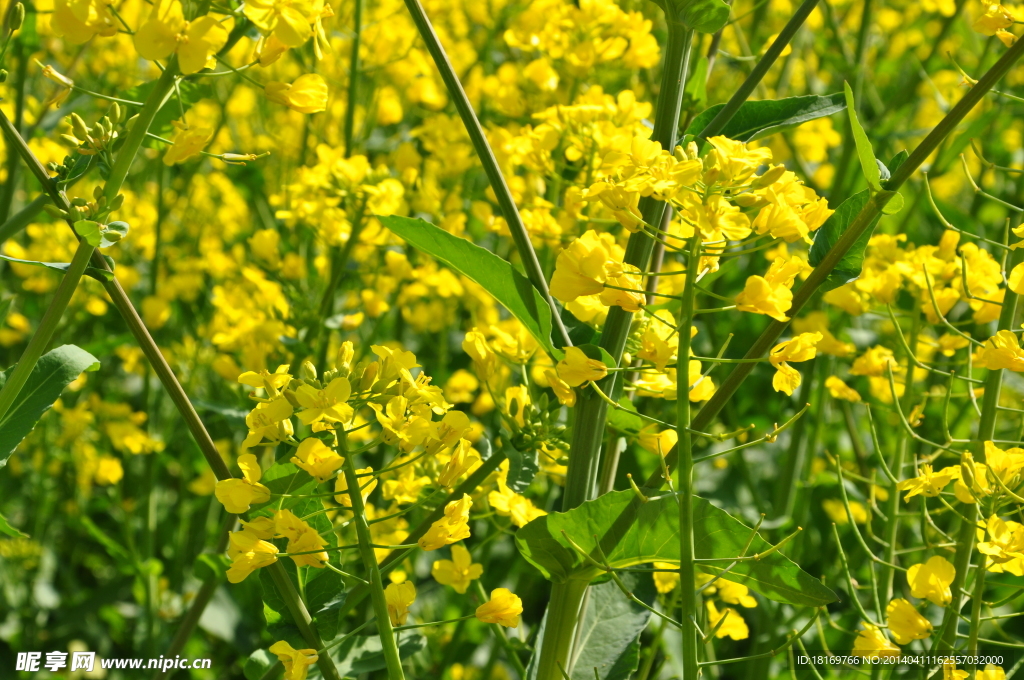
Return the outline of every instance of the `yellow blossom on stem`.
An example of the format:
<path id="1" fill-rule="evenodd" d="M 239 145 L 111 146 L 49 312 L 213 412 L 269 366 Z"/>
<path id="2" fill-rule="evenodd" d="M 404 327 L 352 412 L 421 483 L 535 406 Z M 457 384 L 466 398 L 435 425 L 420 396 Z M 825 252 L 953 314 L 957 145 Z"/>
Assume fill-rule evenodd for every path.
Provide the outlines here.
<path id="1" fill-rule="evenodd" d="M 544 375 L 556 397 L 561 405 L 571 407 L 575 405 L 576 401 L 576 393 L 569 384 L 560 378 L 555 370 L 549 369 L 545 369 Z"/>
<path id="2" fill-rule="evenodd" d="M 268 650 L 277 656 L 284 668 L 284 680 L 306 680 L 309 667 L 320 659 L 315 649 L 295 650 L 287 641 L 276 641 Z"/>
<path id="3" fill-rule="evenodd" d="M 164 165 L 171 166 L 186 161 L 202 152 L 211 139 L 214 132 L 212 128 L 197 126 L 189 126 L 182 121 L 172 121 L 175 131 L 171 139 L 173 143 L 167 150 L 163 159 Z"/>
<path id="4" fill-rule="evenodd" d="M 247 512 L 252 504 L 264 503 L 270 500 L 271 494 L 270 489 L 258 482 L 263 474 L 254 455 L 246 453 L 239 456 L 238 465 L 243 475 L 242 479 L 234 478 L 217 481 L 215 489 L 215 495 L 229 513 L 238 514 Z"/>
<path id="5" fill-rule="evenodd" d="M 1002 564 L 1014 560 L 1024 558 L 1024 525 L 1013 521 L 1005 521 L 994 514 L 987 519 L 986 530 L 988 540 L 977 543 L 978 551 L 988 556 L 995 564 Z"/>
<path id="6" fill-rule="evenodd" d="M 666 594 L 670 592 L 676 588 L 680 582 L 679 567 L 675 564 L 664 562 L 655 562 L 651 565 L 656 569 L 664 571 L 655 571 L 653 576 L 656 589 L 659 593 Z"/>
<path id="7" fill-rule="evenodd" d="M 274 81 L 267 84 L 264 89 L 268 100 L 285 106 L 301 113 L 310 114 L 325 111 L 327 106 L 328 92 L 327 84 L 319 74 L 306 74 L 301 76 L 291 84 L 282 82 Z"/>
<path id="8" fill-rule="evenodd" d="M 765 276 L 750 276 L 746 281 L 744 289 L 736 298 L 737 310 L 767 315 L 779 321 L 786 322 L 789 318 L 785 313 L 792 305 L 792 292 L 790 288 L 803 267 L 799 261 L 776 258 Z"/>
<path id="9" fill-rule="evenodd" d="M 472 581 L 480 578 L 483 572 L 483 566 L 472 562 L 472 558 L 469 551 L 460 544 L 453 544 L 451 550 L 452 560 L 443 559 L 435 561 L 432 566 L 432 574 L 435 580 L 443 585 L 452 586 L 457 593 L 464 594 Z"/>
<path id="10" fill-rule="evenodd" d="M 587 382 L 599 380 L 605 377 L 608 372 L 607 367 L 602 361 L 589 358 L 579 347 L 567 347 L 565 351 L 565 356 L 556 366 L 557 375 L 569 386 L 577 387 Z"/>
<path id="11" fill-rule="evenodd" d="M 719 612 L 713 601 L 709 600 L 706 603 L 709 627 L 713 629 L 718 626 L 715 637 L 720 639 L 726 637 L 735 640 L 741 640 L 749 638 L 749 629 L 743 617 L 730 607 Z"/>
<path id="12" fill-rule="evenodd" d="M 309 437 L 301 442 L 296 451 L 296 456 L 291 457 L 291 462 L 308 473 L 322 483 L 331 477 L 344 463 L 344 459 L 332 449 L 327 446 L 319 439 L 315 437 Z"/>
<path id="13" fill-rule="evenodd" d="M 462 438 L 453 449 L 450 459 L 443 469 L 437 480 L 439 485 L 449 488 L 453 487 L 461 477 L 477 467 L 481 461 L 480 456 L 474 450 L 469 441 Z"/>
<path id="14" fill-rule="evenodd" d="M 258 537 L 255 532 L 245 530 L 231 533 L 229 538 L 228 557 L 233 561 L 226 574 L 229 582 L 234 583 L 239 583 L 257 569 L 270 565 L 277 561 L 278 548 L 271 543 Z"/>
<path id="15" fill-rule="evenodd" d="M 932 624 L 919 613 L 907 599 L 898 598 L 891 601 L 887 608 L 887 625 L 897 644 L 904 645 L 914 640 L 925 639 L 931 635 L 933 629 Z"/>
<path id="16" fill-rule="evenodd" d="M 198 72 L 206 66 L 209 59 L 224 46 L 228 38 L 228 30 L 214 17 L 209 15 L 201 16 L 190 22 L 185 20 L 181 0 L 155 0 L 150 16 L 139 27 L 133 38 L 135 47 L 141 57 L 153 61 L 162 60 L 176 53 L 178 57 L 179 68 L 184 76 Z"/>
<path id="17" fill-rule="evenodd" d="M 96 36 L 110 37 L 117 34 L 118 26 L 109 8 L 110 2 L 106 0 L 55 0 L 50 25 L 55 35 L 64 37 L 73 44 L 82 44 Z"/>
<path id="18" fill-rule="evenodd" d="M 900 655 L 901 649 L 890 642 L 876 626 L 862 622 L 863 629 L 856 637 L 852 651 L 854 655 L 875 658 Z"/>
<path id="19" fill-rule="evenodd" d="M 833 375 L 828 377 L 825 382 L 825 386 L 829 391 L 832 397 L 836 399 L 841 399 L 856 403 L 861 401 L 861 397 L 859 393 L 848 385 L 841 379 L 837 376 Z"/>
<path id="20" fill-rule="evenodd" d="M 490 600 L 477 608 L 475 614 L 477 619 L 485 623 L 496 623 L 506 627 L 514 628 L 518 626 L 520 616 L 523 610 L 522 602 L 519 597 L 506 588 L 498 588 L 491 591 Z"/>
<path id="21" fill-rule="evenodd" d="M 391 583 L 385 589 L 385 597 L 389 617 L 393 626 L 400 626 L 405 624 L 409 613 L 409 607 L 414 603 L 417 594 L 414 584 L 408 581 L 398 583 Z"/>
<path id="22" fill-rule="evenodd" d="M 303 408 L 298 414 L 299 420 L 306 425 L 321 421 L 325 421 L 329 423 L 346 422 L 352 418 L 353 408 L 346 403 L 352 392 L 351 385 L 348 379 L 344 377 L 336 377 L 323 389 L 317 389 L 307 384 L 301 385 L 295 392 L 295 398 Z"/>
<path id="23" fill-rule="evenodd" d="M 800 362 L 809 360 L 814 358 L 816 354 L 816 345 L 823 337 L 819 331 L 810 333 L 803 333 L 792 339 L 778 344 L 769 352 L 769 361 L 776 369 L 776 373 L 773 379 L 773 388 L 789 395 L 800 385 L 801 377 L 798 371 L 789 366 L 787 362 Z"/>
<path id="24" fill-rule="evenodd" d="M 1017 338 L 1013 332 L 1006 330 L 1001 330 L 994 336 L 985 341 L 984 345 L 974 353 L 973 364 L 975 368 L 986 368 L 991 370 L 1006 369 L 1017 372 L 1024 372 L 1024 355 Z"/>
<path id="25" fill-rule="evenodd" d="M 247 415 L 246 422 L 249 432 L 241 447 L 243 451 L 260 444 L 265 440 L 272 442 L 278 442 L 294 432 L 289 419 L 294 412 L 290 402 L 282 396 L 266 402 L 259 403 L 256 408 Z"/>
<path id="26" fill-rule="evenodd" d="M 593 230 L 588 230 L 559 253 L 550 285 L 550 292 L 553 297 L 564 302 L 570 302 L 579 297 L 600 294 L 604 289 L 604 283 L 607 279 L 609 264 L 614 264 L 616 248 L 614 238 L 609 234 L 599 234 Z"/>
<path id="27" fill-rule="evenodd" d="M 901 491 L 907 491 L 903 501 L 907 501 L 913 497 L 919 495 L 930 497 L 937 497 L 945 487 L 958 476 L 956 468 L 951 466 L 935 472 L 932 466 L 925 464 L 918 468 L 918 476 L 898 483 L 897 488 Z"/>
<path id="28" fill-rule="evenodd" d="M 468 524 L 470 510 L 472 506 L 472 499 L 468 494 L 464 494 L 463 498 L 458 500 L 449 502 L 444 508 L 444 517 L 434 522 L 425 535 L 419 539 L 418 543 L 421 548 L 426 551 L 436 550 L 446 545 L 452 544 L 469 537 L 470 531 Z"/>
<path id="29" fill-rule="evenodd" d="M 907 579 L 913 598 L 926 598 L 935 604 L 944 607 L 950 603 L 952 598 L 950 587 L 955 577 L 955 569 L 952 563 L 941 556 L 933 556 L 926 562 L 913 565 L 908 568 Z"/>

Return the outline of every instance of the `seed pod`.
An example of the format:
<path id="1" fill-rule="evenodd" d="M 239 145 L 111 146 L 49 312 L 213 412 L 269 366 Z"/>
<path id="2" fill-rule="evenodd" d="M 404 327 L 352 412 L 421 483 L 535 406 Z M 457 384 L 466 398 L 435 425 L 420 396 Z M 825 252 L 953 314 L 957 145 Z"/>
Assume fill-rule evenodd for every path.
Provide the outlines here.
<path id="1" fill-rule="evenodd" d="M 15 5 L 11 14 L 9 25 L 11 32 L 17 31 L 23 24 L 25 16 L 25 7 L 21 2 L 15 3 Z"/>

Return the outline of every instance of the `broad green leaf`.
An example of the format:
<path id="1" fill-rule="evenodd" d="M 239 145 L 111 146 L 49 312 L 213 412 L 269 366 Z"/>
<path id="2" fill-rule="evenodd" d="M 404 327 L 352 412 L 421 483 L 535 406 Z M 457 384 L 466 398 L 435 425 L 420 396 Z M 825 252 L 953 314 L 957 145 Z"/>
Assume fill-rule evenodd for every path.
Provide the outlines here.
<path id="1" fill-rule="evenodd" d="M 909 157 L 909 153 L 905 150 L 901 150 L 892 157 L 887 166 L 890 177 L 897 172 L 897 171 Z M 886 185 L 888 180 L 882 182 L 884 188 L 888 188 Z"/>
<path id="2" fill-rule="evenodd" d="M 84 372 L 95 370 L 99 367 L 99 361 L 92 355 L 73 345 L 65 345 L 52 350 L 41 357 L 33 369 L 20 393 L 7 413 L 0 418 L 0 468 L 4 465 L 15 448 L 33 428 L 44 412 L 51 408 L 66 386 Z"/>
<path id="3" fill-rule="evenodd" d="M 340 676 L 356 677 L 384 669 L 386 665 L 379 637 L 375 635 L 355 635 L 343 642 L 330 653 L 335 662 Z M 402 631 L 398 641 L 399 654 L 403 659 L 413 655 L 425 646 L 425 638 L 419 630 Z"/>
<path id="4" fill-rule="evenodd" d="M 397 216 L 378 217 L 385 226 L 419 250 L 434 257 L 483 287 L 514 316 L 522 323 L 546 351 L 559 357 L 562 352 L 553 347 L 551 339 L 552 311 L 545 300 L 525 276 L 521 274 L 508 262 L 465 239 L 457 237 L 423 220 Z"/>
<path id="5" fill-rule="evenodd" d="M 64 273 L 70 268 L 70 263 L 30 261 L 14 258 L 0 254 L 0 259 L 19 264 L 46 268 Z M 114 276 L 113 271 L 108 271 L 93 267 L 87 267 L 84 274 L 99 281 L 104 282 L 113 280 Z M 112 261 L 108 259 L 108 264 Z"/>
<path id="6" fill-rule="evenodd" d="M 224 581 L 230 563 L 225 555 L 221 554 L 202 553 L 197 557 L 193 567 L 193 574 L 199 579 L 203 581 L 212 579 L 218 581 Z"/>
<path id="7" fill-rule="evenodd" d="M 101 232 L 99 223 L 89 220 L 78 220 L 73 225 L 75 232 L 94 247 L 99 247 L 103 241 L 103 237 Z"/>
<path id="8" fill-rule="evenodd" d="M 813 243 L 809 253 L 809 264 L 817 267 L 853 221 L 870 200 L 870 191 L 864 190 L 845 200 L 815 233 Z M 874 229 L 873 223 L 837 264 L 822 285 L 823 291 L 831 290 L 857 279 L 861 273 L 866 247 Z"/>
<path id="9" fill-rule="evenodd" d="M 256 649 L 246 660 L 243 667 L 243 673 L 246 680 L 261 680 L 265 674 L 278 660 L 276 656 L 267 650 L 261 649 Z"/>
<path id="10" fill-rule="evenodd" d="M 718 134 L 733 139 L 746 142 L 766 137 L 783 129 L 796 126 L 808 121 L 834 114 L 846 108 L 844 93 L 836 93 L 826 96 L 812 95 L 787 98 L 776 100 L 748 101 L 741 105 L 733 117 Z M 697 137 L 725 105 L 718 104 L 702 112 L 689 124 L 686 133 Z"/>
<path id="11" fill-rule="evenodd" d="M 707 56 L 702 55 L 692 70 L 692 76 L 685 85 L 685 94 L 691 101 L 694 107 L 703 106 L 707 99 L 707 88 L 708 60 Z"/>
<path id="12" fill-rule="evenodd" d="M 69 168 L 67 157 L 63 167 L 67 169 L 66 173 L 57 183 L 58 188 L 63 189 L 73 184 L 86 175 L 95 156 L 91 155 L 76 154 Z"/>
<path id="13" fill-rule="evenodd" d="M 516 543 L 522 555 L 553 582 L 565 582 L 571 579 L 590 581 L 603 574 L 603 570 L 585 561 L 568 539 L 597 559 L 602 552 L 612 567 L 620 568 L 657 561 L 679 563 L 679 516 L 676 498 L 669 496 L 643 502 L 630 490 L 609 493 L 565 513 L 553 513 L 532 521 L 516 533 Z M 834 593 L 779 552 L 774 552 L 759 560 L 740 561 L 721 577 L 744 585 L 772 600 L 796 605 L 819 606 L 836 600 Z M 752 532 L 750 528 L 704 499 L 693 497 L 695 554 L 698 559 L 729 558 L 740 555 Z M 747 554 L 762 553 L 772 546 L 763 539 L 755 535 Z M 702 571 L 713 574 L 720 573 L 729 563 L 724 561 L 700 564 Z"/>
<path id="14" fill-rule="evenodd" d="M 855 107 L 854 96 L 849 83 L 844 83 L 844 90 L 851 127 L 859 160 L 866 179 L 871 190 L 876 192 L 881 190 L 881 181 L 880 170 L 871 144 L 859 120 Z"/>
<path id="15" fill-rule="evenodd" d="M 0 535 L 3 535 L 14 538 L 25 538 L 27 535 L 13 527 L 9 523 L 3 515 L 0 515 Z"/>
<path id="16" fill-rule="evenodd" d="M 580 621 L 571 680 L 628 680 L 638 667 L 640 646 L 639 636 L 646 626 L 651 615 L 649 611 L 627 599 L 614 582 L 607 582 L 592 586 L 588 591 L 587 607 Z M 651 574 L 625 573 L 620 576 L 625 585 L 636 597 L 650 605 L 654 602 L 656 595 Z"/>
<path id="17" fill-rule="evenodd" d="M 344 584 L 340 575 L 330 569 L 307 569 L 307 581 L 305 587 L 306 605 L 316 625 L 318 631 L 325 642 L 333 640 L 338 634 L 340 608 L 344 601 Z"/>
<path id="18" fill-rule="evenodd" d="M 904 200 L 902 195 L 898 192 L 891 192 L 892 196 L 886 204 L 882 207 L 881 212 L 886 215 L 893 215 L 899 213 L 902 209 L 904 205 Z"/>
<path id="19" fill-rule="evenodd" d="M 628 397 L 621 397 L 619 403 L 623 409 L 609 409 L 608 417 L 607 419 L 609 426 L 621 433 L 636 435 L 643 426 L 643 421 L 637 413 L 636 408 Z"/>

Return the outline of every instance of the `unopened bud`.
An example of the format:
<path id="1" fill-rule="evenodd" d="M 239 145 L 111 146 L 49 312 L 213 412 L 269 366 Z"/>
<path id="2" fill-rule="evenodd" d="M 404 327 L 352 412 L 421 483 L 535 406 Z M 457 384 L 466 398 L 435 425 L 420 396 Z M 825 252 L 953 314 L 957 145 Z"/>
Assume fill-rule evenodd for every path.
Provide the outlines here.
<path id="1" fill-rule="evenodd" d="M 84 198 L 80 197 L 74 197 L 71 201 L 72 205 L 79 208 L 84 207 L 89 204 Z"/>
<path id="2" fill-rule="evenodd" d="M 123 235 L 119 232 L 115 230 L 111 230 L 103 229 L 103 235 L 106 240 L 112 243 L 115 243 L 119 241 L 123 238 Z"/>
<path id="3" fill-rule="evenodd" d="M 121 120 L 122 114 L 122 110 L 118 103 L 114 102 L 110 110 L 110 119 L 115 125 Z"/>
<path id="4" fill-rule="evenodd" d="M 97 185 L 94 189 L 93 194 L 95 199 L 99 200 L 103 195 L 103 189 L 101 186 Z"/>
<path id="5" fill-rule="evenodd" d="M 317 377 L 317 370 L 311 361 L 307 360 L 302 363 L 300 370 L 300 374 L 303 379 L 316 381 Z"/>
<path id="6" fill-rule="evenodd" d="M 963 482 L 969 490 L 974 488 L 976 479 L 975 472 L 973 455 L 967 451 L 961 454 L 961 461 L 960 465 L 961 473 L 961 478 Z"/>
<path id="7" fill-rule="evenodd" d="M 25 16 L 25 7 L 21 2 L 15 3 L 15 5 L 11 14 L 9 22 L 9 27 L 12 32 L 18 30 L 23 24 Z"/>
<path id="8" fill-rule="evenodd" d="M 767 171 L 760 176 L 755 178 L 751 183 L 752 187 L 756 188 L 760 188 L 771 185 L 780 179 L 786 171 L 785 165 L 774 165 Z"/>
<path id="9" fill-rule="evenodd" d="M 81 117 L 76 113 L 72 113 L 70 117 L 71 119 L 72 129 L 74 134 L 77 138 L 85 140 L 89 137 L 90 130 Z"/>
<path id="10" fill-rule="evenodd" d="M 61 134 L 60 137 L 68 144 L 73 147 L 77 147 L 81 145 L 81 140 L 74 136 L 65 134 Z"/>
<path id="11" fill-rule="evenodd" d="M 110 210 L 113 211 L 120 209 L 124 202 L 124 194 L 118 194 L 113 200 L 110 205 Z"/>

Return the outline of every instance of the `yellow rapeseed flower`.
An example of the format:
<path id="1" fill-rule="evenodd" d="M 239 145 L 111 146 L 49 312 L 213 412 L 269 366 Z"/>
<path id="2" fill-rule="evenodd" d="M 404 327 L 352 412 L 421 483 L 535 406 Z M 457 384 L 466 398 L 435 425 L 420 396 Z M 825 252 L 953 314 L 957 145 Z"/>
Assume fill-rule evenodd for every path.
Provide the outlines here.
<path id="1" fill-rule="evenodd" d="M 487 623 L 496 623 L 506 627 L 514 628 L 518 626 L 520 616 L 523 610 L 522 602 L 519 597 L 506 588 L 498 588 L 491 591 L 490 600 L 477 608 L 475 615 L 481 621 Z"/>

